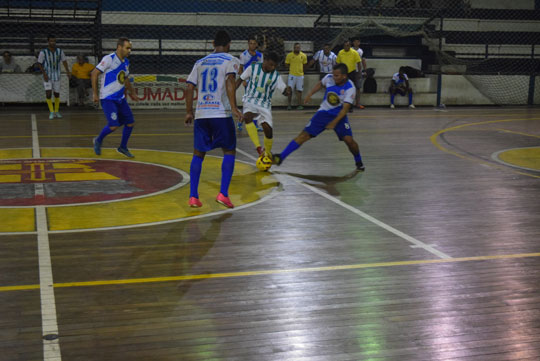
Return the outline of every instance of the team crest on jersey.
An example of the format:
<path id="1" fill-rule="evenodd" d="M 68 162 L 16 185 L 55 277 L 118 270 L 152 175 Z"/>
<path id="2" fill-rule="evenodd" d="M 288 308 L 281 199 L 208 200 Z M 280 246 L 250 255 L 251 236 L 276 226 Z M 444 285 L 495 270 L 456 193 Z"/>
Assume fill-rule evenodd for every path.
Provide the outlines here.
<path id="1" fill-rule="evenodd" d="M 117 120 L 117 113 L 113 112 L 112 114 L 111 112 L 111 119 L 113 120 Z"/>
<path id="2" fill-rule="evenodd" d="M 209 102 L 207 101 L 211 101 L 214 100 L 214 96 L 210 94 L 206 94 L 203 98 L 203 100 Z"/>
<path id="3" fill-rule="evenodd" d="M 327 100 L 330 105 L 335 106 L 336 106 L 340 104 L 340 100 L 338 94 L 334 92 L 328 92 L 327 96 Z"/>
<path id="4" fill-rule="evenodd" d="M 123 70 L 119 72 L 117 76 L 117 80 L 120 84 L 124 84 L 126 75 L 126 74 Z"/>
<path id="5" fill-rule="evenodd" d="M 345 90 L 343 89 L 341 89 L 340 94 L 343 95 L 345 94 Z"/>
<path id="6" fill-rule="evenodd" d="M 259 76 L 256 76 L 255 81 L 255 83 L 258 83 L 259 81 Z"/>

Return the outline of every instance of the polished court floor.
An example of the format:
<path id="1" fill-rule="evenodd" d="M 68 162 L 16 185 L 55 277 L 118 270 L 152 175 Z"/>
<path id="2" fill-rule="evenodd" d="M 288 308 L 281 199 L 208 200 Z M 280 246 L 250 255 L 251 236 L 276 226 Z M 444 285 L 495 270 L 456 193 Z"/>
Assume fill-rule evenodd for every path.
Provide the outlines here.
<path id="1" fill-rule="evenodd" d="M 540 360 L 540 108 L 514 107 L 450 108 L 445 111 L 372 108 L 350 114 L 350 122 L 367 170 L 359 174 L 347 149 L 330 131 L 308 142 L 268 174 L 254 168 L 255 151 L 245 132 L 239 134 L 237 161 L 230 193 L 236 208 L 228 211 L 214 201 L 220 182 L 220 151 L 210 153 L 205 162 L 200 189 L 204 207 L 197 211 L 187 206 L 193 129 L 184 126 L 182 111 L 135 111 L 136 126 L 129 144 L 136 158 L 131 163 L 113 150 L 120 141 L 120 133 L 107 137 L 101 158 L 94 155 L 90 144 L 105 122 L 100 110 L 63 108 L 64 119 L 49 120 L 45 108 L 4 107 L 0 114 L 0 360 L 246 360 L 307 360 L 311 361 L 372 360 L 418 361 L 425 360 Z M 289 111 L 275 110 L 275 152 L 280 152 L 303 127 L 316 109 Z"/>

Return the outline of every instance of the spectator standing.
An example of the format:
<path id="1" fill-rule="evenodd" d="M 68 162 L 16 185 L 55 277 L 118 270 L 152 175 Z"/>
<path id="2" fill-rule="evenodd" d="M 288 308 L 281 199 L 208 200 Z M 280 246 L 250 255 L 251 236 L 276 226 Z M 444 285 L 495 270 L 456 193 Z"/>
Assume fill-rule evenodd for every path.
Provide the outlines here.
<path id="1" fill-rule="evenodd" d="M 307 63 L 307 58 L 306 54 L 301 51 L 301 47 L 299 43 L 294 43 L 294 50 L 287 55 L 286 58 L 285 63 L 289 70 L 288 83 L 287 85 L 292 89 L 288 96 L 288 110 L 292 109 L 291 103 L 292 101 L 292 92 L 294 88 L 296 90 L 297 100 L 297 110 L 303 110 L 302 101 L 302 95 L 304 80 L 304 68 Z"/>
<path id="2" fill-rule="evenodd" d="M 77 55 L 77 61 L 72 67 L 72 82 L 74 86 L 77 89 L 78 105 L 84 106 L 85 100 L 87 96 L 86 88 L 87 89 L 92 87 L 90 78 L 90 74 L 94 68 L 94 65 L 90 64 L 85 56 L 81 55 Z"/>

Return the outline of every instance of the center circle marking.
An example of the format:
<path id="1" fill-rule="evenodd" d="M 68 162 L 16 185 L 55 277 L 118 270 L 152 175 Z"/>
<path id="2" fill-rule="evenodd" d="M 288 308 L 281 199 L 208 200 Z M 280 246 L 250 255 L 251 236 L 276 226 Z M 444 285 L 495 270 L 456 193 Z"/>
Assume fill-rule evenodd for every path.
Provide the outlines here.
<path id="1" fill-rule="evenodd" d="M 39 159 L 18 159 L 0 160 L 0 207 L 33 207 L 38 205 L 49 206 L 59 206 L 81 204 L 100 203 L 145 197 L 173 190 L 186 184 L 190 177 L 178 169 L 162 165 L 128 160 L 77 158 L 41 158 Z"/>

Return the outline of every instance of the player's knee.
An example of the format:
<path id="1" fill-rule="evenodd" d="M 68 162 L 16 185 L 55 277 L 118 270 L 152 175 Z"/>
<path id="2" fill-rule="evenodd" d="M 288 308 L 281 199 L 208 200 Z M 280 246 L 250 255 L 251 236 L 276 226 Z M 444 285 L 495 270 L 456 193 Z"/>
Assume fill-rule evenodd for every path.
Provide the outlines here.
<path id="1" fill-rule="evenodd" d="M 116 131 L 114 130 L 118 129 L 118 126 L 111 126 L 108 128 L 112 131 Z"/>
<path id="2" fill-rule="evenodd" d="M 134 123 L 129 123 L 131 124 L 127 124 L 126 126 L 131 128 L 134 127 Z"/>

